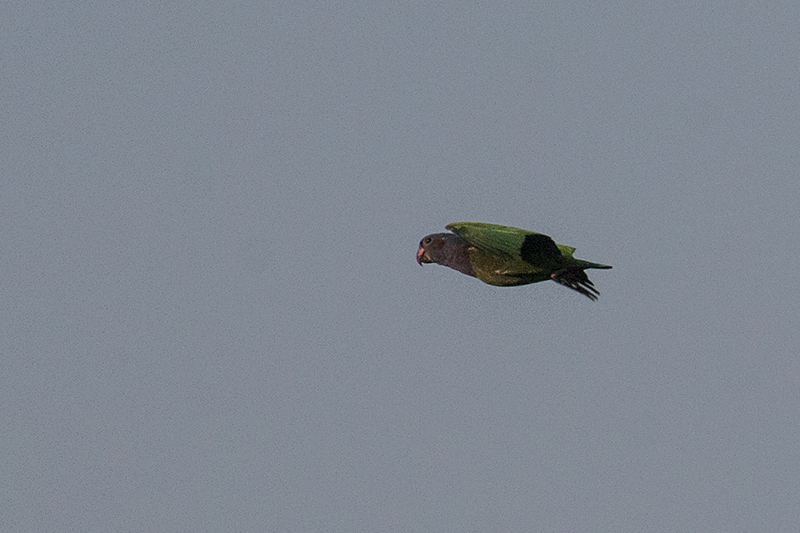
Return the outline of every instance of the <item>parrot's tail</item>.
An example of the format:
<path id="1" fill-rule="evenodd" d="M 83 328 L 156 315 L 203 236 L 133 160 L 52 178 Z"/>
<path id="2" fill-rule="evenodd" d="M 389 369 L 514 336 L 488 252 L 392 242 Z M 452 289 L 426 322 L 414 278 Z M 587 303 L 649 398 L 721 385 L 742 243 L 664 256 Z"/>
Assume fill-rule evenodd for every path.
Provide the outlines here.
<path id="1" fill-rule="evenodd" d="M 597 269 L 611 269 L 612 266 L 581 260 L 577 260 L 581 268 L 586 269 L 590 268 Z"/>

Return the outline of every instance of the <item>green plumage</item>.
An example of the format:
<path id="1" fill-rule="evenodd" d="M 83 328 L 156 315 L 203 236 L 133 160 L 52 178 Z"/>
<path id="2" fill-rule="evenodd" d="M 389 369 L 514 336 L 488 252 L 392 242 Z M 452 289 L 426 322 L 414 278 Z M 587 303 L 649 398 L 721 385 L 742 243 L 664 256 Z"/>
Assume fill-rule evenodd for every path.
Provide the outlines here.
<path id="1" fill-rule="evenodd" d="M 446 225 L 446 229 L 454 233 L 475 247 L 494 253 L 514 256 L 518 254 L 527 236 L 536 235 L 552 240 L 545 235 L 536 232 L 508 226 L 476 222 L 457 222 Z M 576 248 L 568 246 L 555 244 L 562 256 L 571 258 Z"/>
<path id="2" fill-rule="evenodd" d="M 435 262 L 474 276 L 488 284 L 499 286 L 512 286 L 528 284 L 552 279 L 593 299 L 599 294 L 584 272 L 587 268 L 610 269 L 610 266 L 578 259 L 573 256 L 575 247 L 557 244 L 547 235 L 514 227 L 476 222 L 456 222 L 445 227 L 454 234 L 436 234 L 427 236 L 421 241 L 417 256 L 418 263 Z"/>

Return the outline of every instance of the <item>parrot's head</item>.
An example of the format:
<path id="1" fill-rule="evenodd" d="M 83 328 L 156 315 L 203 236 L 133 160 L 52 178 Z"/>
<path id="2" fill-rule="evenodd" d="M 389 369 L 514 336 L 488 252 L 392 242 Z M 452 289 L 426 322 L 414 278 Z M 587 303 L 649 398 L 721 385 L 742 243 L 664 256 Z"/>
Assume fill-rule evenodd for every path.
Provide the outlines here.
<path id="1" fill-rule="evenodd" d="M 424 263 L 438 263 L 445 258 L 442 252 L 447 242 L 448 238 L 453 236 L 453 234 L 446 233 L 430 234 L 423 238 L 420 242 L 416 257 L 417 261 L 421 266 Z"/>

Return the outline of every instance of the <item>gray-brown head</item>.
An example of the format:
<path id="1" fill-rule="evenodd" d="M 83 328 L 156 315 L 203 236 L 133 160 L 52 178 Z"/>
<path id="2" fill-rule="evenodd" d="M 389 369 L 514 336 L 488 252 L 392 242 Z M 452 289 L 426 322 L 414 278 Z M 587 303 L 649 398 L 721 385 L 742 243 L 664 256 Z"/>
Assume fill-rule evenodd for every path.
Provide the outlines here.
<path id="1" fill-rule="evenodd" d="M 417 261 L 421 266 L 424 263 L 435 263 L 452 268 L 469 275 L 475 276 L 475 272 L 470 263 L 468 248 L 468 243 L 453 233 L 438 233 L 428 235 L 421 240 L 419 246 L 416 257 Z"/>

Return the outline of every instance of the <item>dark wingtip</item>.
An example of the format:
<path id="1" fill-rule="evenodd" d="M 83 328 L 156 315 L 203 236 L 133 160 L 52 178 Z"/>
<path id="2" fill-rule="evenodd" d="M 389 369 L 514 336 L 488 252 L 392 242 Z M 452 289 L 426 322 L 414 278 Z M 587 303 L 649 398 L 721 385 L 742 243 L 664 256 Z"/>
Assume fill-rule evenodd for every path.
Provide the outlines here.
<path id="1" fill-rule="evenodd" d="M 586 274 L 582 269 L 566 268 L 551 274 L 551 279 L 559 283 L 584 295 L 593 301 L 597 300 L 600 294 Z"/>
<path id="2" fill-rule="evenodd" d="M 541 234 L 529 234 L 524 239 L 520 249 L 520 257 L 525 261 L 533 263 L 549 259 L 561 257 L 561 253 L 556 244 L 549 236 Z"/>

